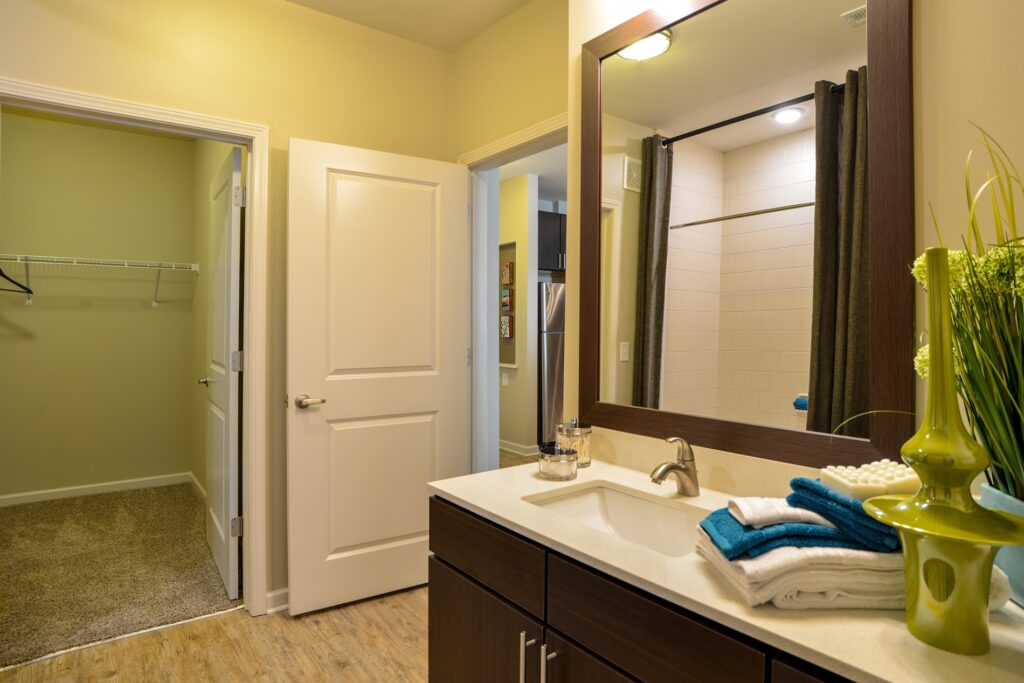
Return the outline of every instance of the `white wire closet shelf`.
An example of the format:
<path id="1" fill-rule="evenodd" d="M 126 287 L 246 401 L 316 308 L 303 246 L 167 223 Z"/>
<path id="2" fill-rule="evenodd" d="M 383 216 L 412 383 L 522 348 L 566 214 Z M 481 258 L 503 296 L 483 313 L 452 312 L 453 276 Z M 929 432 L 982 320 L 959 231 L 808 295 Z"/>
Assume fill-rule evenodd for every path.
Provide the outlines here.
<path id="1" fill-rule="evenodd" d="M 24 269 L 25 285 L 31 289 L 31 275 L 33 268 L 40 266 L 44 268 L 61 267 L 82 267 L 137 271 L 151 271 L 155 273 L 152 307 L 159 306 L 159 296 L 162 273 L 167 272 L 199 274 L 199 263 L 123 259 L 108 259 L 81 257 L 50 256 L 15 254 L 0 254 L 0 265 L 15 263 L 22 264 Z M 32 305 L 33 292 L 26 294 L 26 305 Z"/>
<path id="2" fill-rule="evenodd" d="M 0 262 L 31 264 L 63 265 L 128 268 L 185 271 L 199 272 L 199 267 L 197 263 L 187 263 L 137 260 L 50 256 L 4 254 L 0 254 Z"/>

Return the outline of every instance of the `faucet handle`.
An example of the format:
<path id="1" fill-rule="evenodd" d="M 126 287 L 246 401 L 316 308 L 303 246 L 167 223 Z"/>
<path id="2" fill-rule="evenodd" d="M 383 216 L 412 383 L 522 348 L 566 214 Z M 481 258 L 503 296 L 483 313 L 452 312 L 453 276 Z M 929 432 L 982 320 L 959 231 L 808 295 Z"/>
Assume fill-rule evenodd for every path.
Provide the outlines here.
<path id="1" fill-rule="evenodd" d="M 676 461 L 681 464 L 687 462 L 693 462 L 695 458 L 691 447 L 688 441 L 680 437 L 670 437 L 666 439 L 667 443 L 675 444 L 677 448 L 676 457 Z"/>

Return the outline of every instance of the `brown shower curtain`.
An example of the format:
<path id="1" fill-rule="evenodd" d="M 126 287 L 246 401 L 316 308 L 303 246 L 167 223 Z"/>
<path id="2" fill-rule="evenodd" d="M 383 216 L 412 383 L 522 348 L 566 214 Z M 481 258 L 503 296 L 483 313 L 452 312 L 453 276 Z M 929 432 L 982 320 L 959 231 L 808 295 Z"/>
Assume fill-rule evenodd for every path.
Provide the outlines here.
<path id="1" fill-rule="evenodd" d="M 668 243 L 673 154 L 671 146 L 665 148 L 662 135 L 654 135 L 643 140 L 640 209 L 639 240 L 632 404 L 639 407 L 659 408 Z"/>
<path id="2" fill-rule="evenodd" d="M 807 431 L 832 433 L 844 421 L 869 411 L 869 276 L 867 175 L 867 66 L 847 73 L 845 87 L 838 91 L 833 83 L 820 80 L 815 87 L 816 127 L 816 192 L 811 363 Z M 835 432 L 846 436 L 868 437 L 868 418 L 859 417 Z"/>

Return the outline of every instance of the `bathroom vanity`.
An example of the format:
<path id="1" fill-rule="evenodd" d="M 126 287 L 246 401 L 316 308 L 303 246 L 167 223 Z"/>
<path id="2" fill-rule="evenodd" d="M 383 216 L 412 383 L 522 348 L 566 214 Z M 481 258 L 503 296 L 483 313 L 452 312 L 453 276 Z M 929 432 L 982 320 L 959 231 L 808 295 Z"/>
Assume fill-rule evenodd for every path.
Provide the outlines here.
<path id="1" fill-rule="evenodd" d="M 982 657 L 964 657 L 937 650 L 917 641 L 905 629 L 902 611 L 786 611 L 771 607 L 748 608 L 692 549 L 697 521 L 707 512 L 724 505 L 729 495 L 704 488 L 696 498 L 679 499 L 672 486 L 655 487 L 644 473 L 597 461 L 571 483 L 543 481 L 529 465 L 445 480 L 431 484 L 430 521 L 430 677 L 437 681 L 807 681 L 851 679 L 860 681 L 1017 680 L 1024 669 L 1024 611 L 1012 605 L 992 614 L 992 652 Z"/>

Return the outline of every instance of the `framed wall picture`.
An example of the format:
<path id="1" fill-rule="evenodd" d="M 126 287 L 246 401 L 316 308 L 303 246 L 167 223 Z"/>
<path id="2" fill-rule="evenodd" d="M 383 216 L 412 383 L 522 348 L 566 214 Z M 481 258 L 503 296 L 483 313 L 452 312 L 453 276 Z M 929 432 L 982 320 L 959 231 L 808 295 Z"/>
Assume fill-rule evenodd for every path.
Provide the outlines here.
<path id="1" fill-rule="evenodd" d="M 503 339 L 511 339 L 514 335 L 514 320 L 512 316 L 508 315 L 503 315 L 499 317 L 499 336 Z"/>
<path id="2" fill-rule="evenodd" d="M 514 290 L 510 288 L 506 287 L 500 290 L 500 303 L 502 312 L 512 312 L 514 309 Z"/>
<path id="3" fill-rule="evenodd" d="M 500 284 L 505 285 L 509 285 L 514 284 L 514 267 L 515 265 L 513 261 L 504 261 L 500 263 Z"/>

